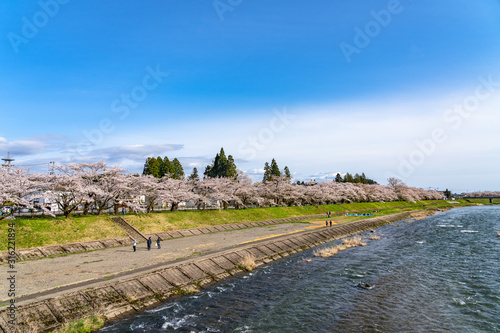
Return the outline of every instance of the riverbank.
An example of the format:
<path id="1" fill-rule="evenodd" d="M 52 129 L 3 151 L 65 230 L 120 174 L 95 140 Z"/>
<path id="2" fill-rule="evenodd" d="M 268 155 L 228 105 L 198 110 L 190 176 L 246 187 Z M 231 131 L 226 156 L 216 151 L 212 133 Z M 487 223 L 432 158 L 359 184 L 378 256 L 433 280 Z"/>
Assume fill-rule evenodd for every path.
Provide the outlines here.
<path id="1" fill-rule="evenodd" d="M 329 213 L 340 215 L 347 213 L 369 211 L 377 211 L 381 214 L 389 214 L 402 209 L 415 210 L 423 208 L 452 207 L 457 205 L 444 201 L 431 201 L 405 202 L 388 202 L 384 203 L 376 202 L 294 207 L 275 207 L 222 210 L 162 212 L 155 212 L 147 214 L 131 215 L 123 216 L 143 234 L 148 234 L 202 227 L 209 227 L 228 224 L 269 220 Z M 16 233 L 16 250 L 35 247 L 95 241 L 106 239 L 127 237 L 126 233 L 115 225 L 109 218 L 111 216 L 75 216 L 68 219 L 61 217 L 56 218 L 46 217 L 15 219 Z M 8 239 L 8 224 L 10 220 L 0 220 L 0 239 Z M 7 242 L 0 242 L 0 251 L 7 251 Z M 458 205 L 472 205 L 473 204 L 459 199 Z"/>
<path id="2" fill-rule="evenodd" d="M 328 243 L 276 261 L 251 272 L 242 274 L 203 288 L 198 293 L 169 300 L 151 309 L 131 314 L 107 324 L 99 333 L 186 332 L 264 332 L 268 333 L 297 332 L 329 333 L 334 332 L 500 332 L 498 317 L 500 310 L 500 290 L 498 250 L 500 243 L 495 231 L 500 231 L 500 207 L 487 205 L 449 210 L 417 221 L 402 221 L 377 228 L 375 232 L 367 231 L 359 235 L 367 245 L 345 250 L 332 257 L 314 257 L 318 251 L 342 245 L 344 239 Z M 372 239 L 374 235 L 380 235 L 379 239 Z M 345 239 L 354 239 L 357 235 Z"/>
<path id="3" fill-rule="evenodd" d="M 99 281 L 87 281 L 82 285 L 72 285 L 55 289 L 46 295 L 24 300 L 20 299 L 18 303 L 18 319 L 19 327 L 26 327 L 35 323 L 40 331 L 52 330 L 64 323 L 85 318 L 96 312 L 100 313 L 109 320 L 132 311 L 138 311 L 157 304 L 166 298 L 195 291 L 202 286 L 243 271 L 241 262 L 245 255 L 255 256 L 255 264 L 260 265 L 326 242 L 384 224 L 414 216 L 418 218 L 429 213 L 421 212 L 408 212 L 340 224 L 331 227 L 323 227 L 323 219 L 311 225 L 315 231 L 301 230 L 290 230 L 282 235 L 281 230 L 271 230 L 267 227 L 221 232 L 217 234 L 223 249 L 210 251 L 206 254 L 197 253 L 195 258 L 190 257 L 169 262 L 165 252 L 157 259 L 161 262 L 158 266 L 129 271 L 113 276 L 104 277 Z M 92 274 L 92 265 L 108 267 L 113 262 L 119 264 L 132 257 L 132 248 L 117 248 L 83 254 L 89 256 L 97 255 L 102 256 L 105 251 L 114 250 L 121 260 L 102 257 L 94 261 L 89 257 L 87 263 L 81 263 L 84 269 Z M 25 264 L 45 262 L 48 268 L 54 260 L 67 259 L 76 263 L 78 254 L 67 257 L 24 262 Z M 238 238 L 231 249 L 227 249 L 228 241 L 233 239 L 238 232 L 248 238 L 251 232 L 261 232 L 261 236 L 255 234 L 247 241 Z M 209 234 L 185 238 L 191 243 L 207 243 L 197 241 Z M 73 275 L 80 275 L 79 270 L 68 273 L 69 279 Z M 170 246 L 169 253 L 175 245 L 170 241 L 163 246 Z M 144 258 L 136 256 L 136 262 L 145 262 Z M 141 255 L 152 255 L 143 249 Z M 274 227 L 298 226 L 297 225 L 277 225 Z M 189 248 L 188 254 L 192 255 L 194 250 Z M 0 316 L 5 319 L 5 310 Z M 5 327 L 5 322 L 0 322 L 0 326 Z M 180 246 L 179 250 L 186 250 Z M 106 310 L 100 308 L 104 305 Z"/>

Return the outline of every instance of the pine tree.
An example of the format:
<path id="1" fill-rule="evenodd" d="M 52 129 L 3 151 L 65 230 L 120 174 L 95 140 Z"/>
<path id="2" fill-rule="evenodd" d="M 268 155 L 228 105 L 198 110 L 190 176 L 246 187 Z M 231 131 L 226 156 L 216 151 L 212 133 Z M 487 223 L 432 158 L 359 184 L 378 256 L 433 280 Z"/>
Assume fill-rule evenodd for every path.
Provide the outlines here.
<path id="1" fill-rule="evenodd" d="M 197 180 L 199 179 L 198 170 L 196 167 L 194 167 L 192 172 L 190 176 L 189 175 L 188 180 Z"/>
<path id="2" fill-rule="evenodd" d="M 172 166 L 172 170 L 171 177 L 175 179 L 184 179 L 184 175 L 185 176 L 183 168 L 180 162 L 177 158 L 174 158 L 174 159 L 171 164 Z"/>
<path id="3" fill-rule="evenodd" d="M 286 166 L 285 165 L 283 173 L 285 174 L 286 178 L 290 179 L 292 178 L 291 173 L 288 167 Z"/>
<path id="4" fill-rule="evenodd" d="M 205 170 L 204 175 L 211 178 L 221 177 L 232 178 L 236 178 L 237 174 L 237 169 L 234 160 L 232 156 L 226 157 L 226 156 L 224 151 L 222 147 L 220 153 L 216 155 L 212 165 L 208 165 Z"/>
<path id="5" fill-rule="evenodd" d="M 360 177 L 361 181 L 363 184 L 367 184 L 368 182 L 366 175 L 363 173 L 365 172 L 363 172 Z"/>
<path id="6" fill-rule="evenodd" d="M 143 172 L 144 175 L 151 175 L 155 177 L 159 177 L 160 175 L 160 166 L 157 159 L 153 157 L 152 158 L 148 158 L 146 161 Z"/>
<path id="7" fill-rule="evenodd" d="M 208 175 L 212 174 L 212 167 L 211 165 L 207 165 L 204 172 L 204 176 L 207 177 L 211 177 Z"/>
<path id="8" fill-rule="evenodd" d="M 172 163 L 167 156 L 165 156 L 162 164 L 161 171 L 163 176 L 173 176 L 171 175 L 175 173 L 175 171 Z"/>
<path id="9" fill-rule="evenodd" d="M 225 177 L 230 178 L 234 178 L 234 180 L 237 176 L 237 168 L 236 166 L 233 158 L 232 155 L 229 155 L 227 160 L 227 164 L 226 173 Z"/>
<path id="10" fill-rule="evenodd" d="M 264 170 L 263 181 L 263 182 L 267 182 L 271 177 L 271 172 L 270 167 L 268 162 L 265 162 Z"/>
<path id="11" fill-rule="evenodd" d="M 353 183 L 354 182 L 354 178 L 353 177 L 350 173 L 346 173 L 346 174 L 343 179 L 343 182 L 349 183 Z"/>
<path id="12" fill-rule="evenodd" d="M 158 172 L 156 176 L 154 177 L 162 178 L 164 175 L 164 162 L 163 160 L 159 155 L 156 159 L 158 166 Z"/>
<path id="13" fill-rule="evenodd" d="M 273 176 L 280 176 L 281 174 L 281 173 L 277 164 L 276 160 L 273 157 L 270 168 L 271 174 Z"/>
<path id="14" fill-rule="evenodd" d="M 344 182 L 343 181 L 342 176 L 341 177 L 340 173 L 337 173 L 336 177 L 335 178 L 335 182 L 340 183 Z"/>
<path id="15" fill-rule="evenodd" d="M 150 172 L 149 166 L 151 162 L 151 158 L 149 157 L 148 157 L 145 162 L 144 165 L 143 169 L 143 173 L 141 174 L 146 175 L 151 175 L 151 170 Z"/>
<path id="16" fill-rule="evenodd" d="M 354 183 L 359 183 L 363 182 L 361 180 L 361 177 L 357 172 L 354 177 Z"/>

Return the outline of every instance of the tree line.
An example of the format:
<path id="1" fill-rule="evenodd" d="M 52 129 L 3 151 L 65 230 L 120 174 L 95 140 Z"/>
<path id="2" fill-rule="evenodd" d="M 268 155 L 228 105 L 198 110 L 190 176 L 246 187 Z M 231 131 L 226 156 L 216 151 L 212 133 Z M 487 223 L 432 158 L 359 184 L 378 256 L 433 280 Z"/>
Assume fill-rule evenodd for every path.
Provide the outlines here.
<path id="1" fill-rule="evenodd" d="M 171 162 L 167 156 L 162 159 L 159 155 L 157 158 L 153 157 L 148 157 L 145 162 L 143 171 L 143 175 L 151 175 L 157 178 L 161 178 L 165 176 L 170 177 L 176 179 L 183 179 L 185 175 L 183 168 L 179 160 L 175 157 Z"/>
<path id="2" fill-rule="evenodd" d="M 133 212 L 149 212 L 166 205 L 172 210 L 177 210 L 182 202 L 190 202 L 200 209 L 204 209 L 210 205 L 219 205 L 223 210 L 232 207 L 239 209 L 251 206 L 263 207 L 278 206 L 295 206 L 360 202 L 399 201 L 412 201 L 444 198 L 441 192 L 410 187 L 397 180 L 389 181 L 390 185 L 368 184 L 330 181 L 317 183 L 311 182 L 304 186 L 291 182 L 288 174 L 273 174 L 264 181 L 252 183 L 251 178 L 240 170 L 228 177 L 210 177 L 187 179 L 171 177 L 173 173 L 167 172 L 161 178 L 151 174 L 142 175 L 126 173 L 124 169 L 110 168 L 103 162 L 97 163 L 80 163 L 53 167 L 51 174 L 31 173 L 26 169 L 19 167 L 8 167 L 0 168 L 0 203 L 4 206 L 7 202 L 13 207 L 12 211 L 21 208 L 42 209 L 47 215 L 54 215 L 47 204 L 55 204 L 67 218 L 76 210 L 82 210 L 84 214 L 94 211 L 100 214 L 110 209 L 117 213 L 124 207 Z M 232 170 L 229 156 L 226 160 L 223 154 L 219 153 L 219 158 L 206 170 L 208 175 L 213 170 Z"/>
<path id="3" fill-rule="evenodd" d="M 377 182 L 372 179 L 366 177 L 364 173 L 364 171 L 361 175 L 357 173 L 354 176 L 348 172 L 342 177 L 338 172 L 335 178 L 335 181 L 339 183 L 351 183 L 372 184 L 377 184 Z"/>

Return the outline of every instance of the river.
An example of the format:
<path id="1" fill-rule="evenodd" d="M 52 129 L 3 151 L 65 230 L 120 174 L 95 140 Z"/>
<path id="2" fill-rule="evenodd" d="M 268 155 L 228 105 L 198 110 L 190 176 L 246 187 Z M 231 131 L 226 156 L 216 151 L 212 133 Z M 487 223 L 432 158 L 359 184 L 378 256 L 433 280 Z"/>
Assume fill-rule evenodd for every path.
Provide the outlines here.
<path id="1" fill-rule="evenodd" d="M 365 232 L 367 246 L 348 249 L 328 258 L 313 257 L 313 249 L 290 256 L 259 268 L 252 272 L 236 276 L 205 288 L 199 293 L 173 299 L 155 308 L 110 323 L 99 332 L 490 332 L 500 332 L 500 237 L 496 236 L 500 228 L 500 206 L 481 206 L 454 209 L 414 222 L 404 221 L 378 228 L 376 232 L 381 239 L 368 239 L 373 233 Z M 370 289 L 360 288 L 359 283 L 371 285 Z"/>

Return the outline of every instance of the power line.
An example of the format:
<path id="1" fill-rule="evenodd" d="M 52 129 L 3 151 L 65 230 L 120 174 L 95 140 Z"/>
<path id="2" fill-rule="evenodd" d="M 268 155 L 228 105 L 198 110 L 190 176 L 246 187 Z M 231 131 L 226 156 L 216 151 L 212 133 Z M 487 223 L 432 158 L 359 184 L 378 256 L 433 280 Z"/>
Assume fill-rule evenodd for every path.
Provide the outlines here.
<path id="1" fill-rule="evenodd" d="M 19 164 L 18 165 L 18 166 L 29 167 L 33 166 L 48 165 L 50 162 L 46 163 L 32 164 L 29 165 Z"/>

